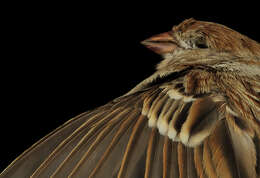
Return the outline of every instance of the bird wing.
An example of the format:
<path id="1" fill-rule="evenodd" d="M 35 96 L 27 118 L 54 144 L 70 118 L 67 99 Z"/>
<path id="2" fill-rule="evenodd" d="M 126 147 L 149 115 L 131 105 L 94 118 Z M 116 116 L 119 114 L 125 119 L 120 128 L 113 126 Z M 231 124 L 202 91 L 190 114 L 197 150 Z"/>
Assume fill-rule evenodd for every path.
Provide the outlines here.
<path id="1" fill-rule="evenodd" d="M 29 177 L 89 177 L 102 178 L 106 177 L 129 178 L 160 178 L 205 178 L 210 177 L 235 178 L 256 177 L 260 175 L 260 141 L 258 131 L 259 127 L 253 127 L 252 123 L 236 115 L 232 110 L 235 106 L 230 106 L 221 90 L 213 84 L 209 84 L 211 78 L 204 79 L 203 70 L 185 69 L 171 75 L 154 80 L 147 85 L 139 87 L 128 94 L 118 98 L 92 111 L 84 113 L 70 120 L 40 140 L 27 150 L 15 160 L 1 173 L 0 177 L 18 178 Z M 191 95 L 188 90 L 197 91 Z M 200 82 L 208 82 L 205 86 Z"/>

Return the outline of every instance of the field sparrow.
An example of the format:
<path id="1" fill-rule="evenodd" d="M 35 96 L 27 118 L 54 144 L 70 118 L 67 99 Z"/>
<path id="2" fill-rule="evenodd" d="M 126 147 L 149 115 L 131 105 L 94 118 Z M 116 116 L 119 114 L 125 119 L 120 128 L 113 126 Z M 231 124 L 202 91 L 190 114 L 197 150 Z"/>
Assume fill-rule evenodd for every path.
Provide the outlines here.
<path id="1" fill-rule="evenodd" d="M 188 19 L 176 26 L 170 31 L 150 38 L 142 42 L 146 46 L 155 52 L 163 56 L 163 60 L 157 65 L 156 72 L 125 95 L 115 99 L 107 104 L 73 118 L 39 141 L 27 150 L 2 172 L 1 177 L 13 177 L 17 178 L 30 177 L 64 177 L 137 178 L 141 177 L 150 178 L 250 178 L 260 177 L 260 45 L 253 40 L 225 26 L 219 24 Z"/>

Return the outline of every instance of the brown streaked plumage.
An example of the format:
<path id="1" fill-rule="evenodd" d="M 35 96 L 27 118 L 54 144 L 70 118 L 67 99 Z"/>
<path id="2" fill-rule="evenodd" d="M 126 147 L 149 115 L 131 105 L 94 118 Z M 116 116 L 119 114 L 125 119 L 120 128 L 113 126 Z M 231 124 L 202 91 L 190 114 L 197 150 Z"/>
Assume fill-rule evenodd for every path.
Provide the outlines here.
<path id="1" fill-rule="evenodd" d="M 168 32 L 150 38 L 142 43 L 161 55 L 165 58 L 158 64 L 156 72 L 129 92 L 105 105 L 83 114 L 69 121 L 39 141 L 26 151 L 1 173 L 0 177 L 12 177 L 17 178 L 30 177 L 81 177 L 102 178 L 106 177 L 117 178 L 206 178 L 255 178 L 260 177 L 260 62 L 260 45 L 254 41 L 225 26 L 209 22 L 197 21 L 189 18 Z"/>
<path id="2" fill-rule="evenodd" d="M 210 22 L 198 21 L 192 18 L 184 21 L 178 25 L 173 27 L 171 31 L 156 35 L 142 42 L 142 43 L 146 45 L 151 49 L 160 54 L 165 54 L 173 51 L 179 48 L 185 49 L 204 48 L 209 48 L 216 49 L 220 51 L 228 51 L 241 56 L 260 56 L 260 45 L 255 41 L 223 25 L 215 23 Z M 154 44 L 160 42 L 163 44 L 158 45 Z"/>

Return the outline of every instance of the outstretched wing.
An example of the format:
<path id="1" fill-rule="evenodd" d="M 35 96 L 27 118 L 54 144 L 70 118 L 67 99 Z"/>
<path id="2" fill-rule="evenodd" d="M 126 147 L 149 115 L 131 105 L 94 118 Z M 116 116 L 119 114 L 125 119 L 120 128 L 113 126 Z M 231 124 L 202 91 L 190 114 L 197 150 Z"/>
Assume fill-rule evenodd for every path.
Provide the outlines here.
<path id="1" fill-rule="evenodd" d="M 3 172 L 0 177 L 18 178 L 29 177 L 89 177 L 102 178 L 106 177 L 131 178 L 160 178 L 179 178 L 228 177 L 239 178 L 260 176 L 260 145 L 258 132 L 259 126 L 252 126 L 252 123 L 236 115 L 229 105 L 223 93 L 213 84 L 202 85 L 202 82 L 214 82 L 208 78 L 204 78 L 203 71 L 191 69 L 186 69 L 165 78 L 161 78 L 128 94 L 92 111 L 82 114 L 66 123 L 39 141 L 21 155 L 8 167 Z M 192 94 L 188 94 L 191 89 L 196 92 Z"/>

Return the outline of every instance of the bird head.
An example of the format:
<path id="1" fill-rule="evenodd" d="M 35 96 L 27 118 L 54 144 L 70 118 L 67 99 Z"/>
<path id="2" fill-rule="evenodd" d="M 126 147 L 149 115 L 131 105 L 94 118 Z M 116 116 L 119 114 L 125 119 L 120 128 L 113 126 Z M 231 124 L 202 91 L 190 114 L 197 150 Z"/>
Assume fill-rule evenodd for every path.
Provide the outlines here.
<path id="1" fill-rule="evenodd" d="M 202 21 L 198 21 L 192 18 L 184 21 L 178 25 L 173 27 L 170 31 L 157 35 L 151 37 L 147 39 L 142 42 L 145 46 L 158 54 L 163 56 L 169 54 L 173 55 L 177 51 L 189 49 L 212 49 L 223 52 L 231 52 L 238 56 L 260 56 L 260 45 L 255 41 L 223 25 L 215 23 Z"/>

